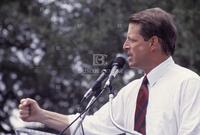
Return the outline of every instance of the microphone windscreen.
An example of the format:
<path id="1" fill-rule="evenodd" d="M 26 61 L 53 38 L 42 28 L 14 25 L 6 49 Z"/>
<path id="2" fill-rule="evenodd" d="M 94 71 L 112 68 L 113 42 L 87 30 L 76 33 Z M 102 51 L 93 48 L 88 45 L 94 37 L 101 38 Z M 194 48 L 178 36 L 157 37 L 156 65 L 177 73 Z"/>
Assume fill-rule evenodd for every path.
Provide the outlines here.
<path id="1" fill-rule="evenodd" d="M 122 55 L 118 55 L 114 60 L 112 65 L 115 66 L 116 66 L 120 69 L 121 67 L 122 69 L 126 62 L 126 57 L 125 56 L 121 54 Z"/>
<path id="2" fill-rule="evenodd" d="M 103 69 L 110 70 L 112 69 L 113 61 L 112 61 L 107 64 L 109 65 L 105 65 L 107 66 Z"/>

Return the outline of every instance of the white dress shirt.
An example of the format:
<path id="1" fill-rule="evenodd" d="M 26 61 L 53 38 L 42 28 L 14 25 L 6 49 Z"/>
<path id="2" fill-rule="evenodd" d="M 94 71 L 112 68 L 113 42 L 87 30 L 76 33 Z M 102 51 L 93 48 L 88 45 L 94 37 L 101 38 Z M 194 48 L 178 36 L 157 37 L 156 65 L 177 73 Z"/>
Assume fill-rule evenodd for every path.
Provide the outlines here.
<path id="1" fill-rule="evenodd" d="M 146 119 L 146 135 L 200 135 L 200 77 L 195 73 L 174 63 L 174 62 L 171 56 L 151 71 L 147 76 L 149 82 L 148 86 L 149 92 L 149 99 L 147 108 Z M 143 77 L 133 81 L 121 89 L 113 101 L 113 112 L 114 118 L 118 124 L 119 124 L 130 131 L 134 131 L 134 120 L 137 96 L 143 79 Z M 112 123 L 110 119 L 109 112 L 109 104 L 107 103 L 101 108 L 93 115 L 86 117 L 83 123 L 84 130 L 86 135 L 114 135 L 122 133 Z M 71 121 L 78 116 L 77 115 L 70 115 L 68 119 Z M 76 126 L 76 123 L 70 127 L 72 134 Z M 79 129 L 76 135 L 82 135 L 81 129 Z"/>

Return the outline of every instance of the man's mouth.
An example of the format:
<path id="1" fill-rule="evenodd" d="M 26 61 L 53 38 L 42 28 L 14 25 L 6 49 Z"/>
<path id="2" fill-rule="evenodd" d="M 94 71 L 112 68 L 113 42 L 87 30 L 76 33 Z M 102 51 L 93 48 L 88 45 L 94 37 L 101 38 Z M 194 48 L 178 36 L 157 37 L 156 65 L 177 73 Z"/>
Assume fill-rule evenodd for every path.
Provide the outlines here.
<path id="1" fill-rule="evenodd" d="M 131 54 L 127 54 L 128 58 L 128 59 L 132 57 Z"/>

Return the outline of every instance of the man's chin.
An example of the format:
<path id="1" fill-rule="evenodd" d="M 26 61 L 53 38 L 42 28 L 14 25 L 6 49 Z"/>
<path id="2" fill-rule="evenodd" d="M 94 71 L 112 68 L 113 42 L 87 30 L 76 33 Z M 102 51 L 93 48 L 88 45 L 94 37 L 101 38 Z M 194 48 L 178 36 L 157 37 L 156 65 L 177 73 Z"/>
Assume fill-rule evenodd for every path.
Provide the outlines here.
<path id="1" fill-rule="evenodd" d="M 128 62 L 129 68 L 134 69 L 138 69 L 140 67 L 135 63 L 129 63 Z"/>
<path id="2" fill-rule="evenodd" d="M 128 63 L 130 69 L 131 68 L 135 68 L 135 65 L 132 63 Z"/>

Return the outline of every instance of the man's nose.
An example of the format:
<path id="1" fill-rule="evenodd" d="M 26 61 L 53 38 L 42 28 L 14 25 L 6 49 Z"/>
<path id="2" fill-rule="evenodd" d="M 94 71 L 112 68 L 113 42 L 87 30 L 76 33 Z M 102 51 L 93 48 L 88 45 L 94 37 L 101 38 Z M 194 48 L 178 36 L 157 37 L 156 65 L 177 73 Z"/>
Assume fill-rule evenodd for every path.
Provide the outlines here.
<path id="1" fill-rule="evenodd" d="M 127 50 L 129 48 L 129 44 L 128 44 L 127 40 L 126 40 L 123 45 L 123 50 Z"/>

